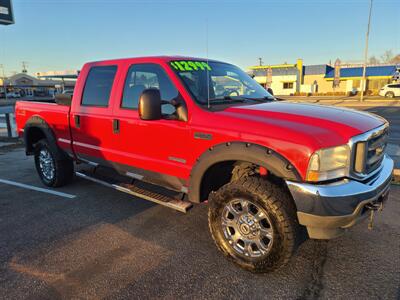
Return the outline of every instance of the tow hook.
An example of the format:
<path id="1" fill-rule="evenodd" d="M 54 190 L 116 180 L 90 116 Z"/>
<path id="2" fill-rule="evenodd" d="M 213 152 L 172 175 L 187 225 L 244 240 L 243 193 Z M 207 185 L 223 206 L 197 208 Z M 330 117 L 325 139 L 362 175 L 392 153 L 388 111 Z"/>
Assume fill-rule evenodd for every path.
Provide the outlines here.
<path id="1" fill-rule="evenodd" d="M 366 208 L 370 210 L 370 216 L 368 225 L 368 229 L 371 230 L 373 229 L 373 224 L 374 212 L 377 211 L 382 211 L 383 207 L 383 202 L 376 202 L 374 203 L 373 202 L 366 204 L 365 207 Z"/>

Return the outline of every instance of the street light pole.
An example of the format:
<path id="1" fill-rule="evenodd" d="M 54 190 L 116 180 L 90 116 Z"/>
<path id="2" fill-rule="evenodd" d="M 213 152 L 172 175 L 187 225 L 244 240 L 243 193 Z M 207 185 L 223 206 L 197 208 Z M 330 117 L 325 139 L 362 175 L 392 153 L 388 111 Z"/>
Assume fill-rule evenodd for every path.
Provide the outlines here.
<path id="1" fill-rule="evenodd" d="M 7 102 L 7 95 L 6 84 L 5 80 L 6 80 L 4 68 L 4 65 L 2 64 L 0 64 L 0 66 L 2 69 L 2 73 L 3 87 L 5 95 L 5 99 Z"/>
<path id="2" fill-rule="evenodd" d="M 364 89 L 366 89 L 366 70 L 368 55 L 368 46 L 369 38 L 370 26 L 371 16 L 372 10 L 373 0 L 370 0 L 370 4 L 368 21 L 368 25 L 366 35 L 366 42 L 364 56 L 363 72 L 362 76 L 361 85 L 361 92 L 360 99 L 361 103 L 363 101 Z"/>

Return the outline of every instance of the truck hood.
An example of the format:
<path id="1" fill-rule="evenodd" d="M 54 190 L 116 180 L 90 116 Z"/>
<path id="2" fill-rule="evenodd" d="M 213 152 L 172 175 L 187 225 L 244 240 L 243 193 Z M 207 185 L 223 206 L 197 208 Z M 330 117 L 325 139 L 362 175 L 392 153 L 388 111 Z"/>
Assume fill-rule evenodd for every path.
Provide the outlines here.
<path id="1" fill-rule="evenodd" d="M 350 109 L 335 107 L 310 104 L 279 101 L 253 105 L 237 106 L 231 107 L 223 111 L 223 114 L 231 117 L 245 119 L 251 122 L 268 125 L 267 126 L 269 134 L 277 130 L 280 132 L 282 140 L 287 136 L 302 138 L 307 137 L 307 140 L 312 140 L 321 147 L 329 147 L 347 143 L 350 138 L 380 126 L 386 121 L 384 119 L 375 115 Z"/>

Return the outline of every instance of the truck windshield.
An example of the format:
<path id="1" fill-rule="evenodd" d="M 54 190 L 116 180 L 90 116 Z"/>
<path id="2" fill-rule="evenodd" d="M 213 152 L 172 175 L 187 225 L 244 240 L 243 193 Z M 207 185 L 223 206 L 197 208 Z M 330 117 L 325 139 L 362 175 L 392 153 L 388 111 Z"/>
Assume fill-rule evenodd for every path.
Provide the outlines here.
<path id="1" fill-rule="evenodd" d="M 275 100 L 275 98 L 247 74 L 236 66 L 230 64 L 218 62 L 207 61 L 182 60 L 170 61 L 171 68 L 176 72 L 197 102 L 202 105 L 231 104 L 241 102 L 266 102 Z"/>

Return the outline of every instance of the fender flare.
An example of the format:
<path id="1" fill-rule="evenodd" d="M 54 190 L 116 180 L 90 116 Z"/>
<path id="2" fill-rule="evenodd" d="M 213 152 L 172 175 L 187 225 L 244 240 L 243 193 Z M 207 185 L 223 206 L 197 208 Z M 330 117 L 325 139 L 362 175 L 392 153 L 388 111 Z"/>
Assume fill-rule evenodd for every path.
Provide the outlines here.
<path id="1" fill-rule="evenodd" d="M 31 116 L 33 117 L 29 118 L 25 124 L 24 131 L 24 135 L 23 137 L 27 156 L 28 155 L 32 155 L 34 152 L 33 145 L 30 144 L 29 140 L 29 136 L 30 132 L 33 128 L 37 128 L 41 130 L 45 137 L 48 141 L 50 146 L 54 147 L 58 147 L 57 145 L 56 138 L 53 131 L 46 121 L 42 118 L 39 116 Z M 58 159 L 62 159 L 65 157 L 62 157 L 63 153 L 59 151 L 55 152 L 60 154 L 59 155 Z"/>
<path id="2" fill-rule="evenodd" d="M 189 198 L 191 202 L 198 203 L 205 199 L 200 199 L 201 185 L 204 175 L 208 169 L 217 163 L 227 161 L 246 161 L 266 168 L 270 172 L 279 177 L 288 180 L 297 181 L 301 181 L 301 176 L 295 167 L 283 156 L 269 148 L 255 144 L 240 142 L 229 142 L 211 147 L 198 158 L 196 163 L 193 168 L 190 176 L 189 191 Z"/>

